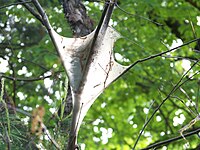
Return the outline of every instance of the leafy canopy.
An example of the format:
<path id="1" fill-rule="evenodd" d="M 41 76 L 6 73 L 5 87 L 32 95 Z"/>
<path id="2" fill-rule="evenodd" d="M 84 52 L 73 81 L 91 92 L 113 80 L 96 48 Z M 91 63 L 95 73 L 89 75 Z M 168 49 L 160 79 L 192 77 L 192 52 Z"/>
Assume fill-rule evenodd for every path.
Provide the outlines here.
<path id="1" fill-rule="evenodd" d="M 40 23 L 21 5 L 17 5 L 0 9 L 0 68 L 1 76 L 5 78 L 5 90 L 10 100 L 14 102 L 15 106 L 20 110 L 31 113 L 35 108 L 42 105 L 45 109 L 44 123 L 59 145 L 63 148 L 68 137 L 66 131 L 70 125 L 70 116 L 64 118 L 56 113 L 66 96 L 67 82 L 67 77 L 60 59 L 57 54 L 47 33 Z M 170 92 L 183 75 L 199 58 L 199 47 L 198 42 L 193 42 L 174 51 L 147 61 L 135 65 L 132 69 L 113 84 L 100 96 L 89 111 L 80 130 L 79 143 L 82 148 L 91 149 L 131 149 L 133 146 L 145 122 L 152 114 L 157 107 Z M 199 37 L 200 29 L 200 18 L 199 14 L 200 6 L 200 2 L 196 0 L 191 1 L 185 0 L 158 1 L 154 0 L 128 0 L 124 1 L 119 1 L 119 7 L 115 8 L 110 24 L 120 33 L 123 38 L 118 40 L 114 47 L 115 55 L 115 59 L 122 64 L 128 65 L 138 60 L 167 50 L 175 46 L 182 44 Z M 180 135 L 178 131 L 198 115 L 198 102 L 200 94 L 199 89 L 199 74 L 194 74 L 199 71 L 199 64 L 197 63 L 184 78 L 185 83 L 173 93 L 155 115 L 144 131 L 137 145 L 136 149 L 145 148 L 151 143 L 168 139 Z M 52 144 L 45 135 L 42 140 L 37 140 L 30 133 L 30 117 L 23 113 L 17 112 L 17 117 L 11 114 L 7 116 L 5 111 L 0 108 L 1 116 L 0 133 L 2 140 L 0 142 L 0 147 L 6 147 L 5 139 L 9 126 L 10 131 L 11 147 L 18 149 L 21 147 L 33 147 L 34 143 L 41 143 L 46 148 L 52 148 Z M 54 29 L 62 35 L 66 37 L 72 37 L 72 32 L 64 17 L 61 5 L 58 1 L 45 1 L 41 0 L 40 2 L 47 14 Z M 89 15 L 97 25 L 103 5 L 103 2 L 93 2 L 83 1 L 86 7 Z M 166 145 L 168 149 L 182 149 L 187 141 L 182 139 Z M 198 136 L 194 135 L 186 138 L 189 142 L 191 148 L 197 147 L 199 141 Z M 199 123 L 197 122 L 185 132 L 198 128 Z M 0 2 L 0 6 L 11 4 L 13 1 L 3 1 Z M 10 127 L 7 123 L 8 116 L 10 118 Z"/>

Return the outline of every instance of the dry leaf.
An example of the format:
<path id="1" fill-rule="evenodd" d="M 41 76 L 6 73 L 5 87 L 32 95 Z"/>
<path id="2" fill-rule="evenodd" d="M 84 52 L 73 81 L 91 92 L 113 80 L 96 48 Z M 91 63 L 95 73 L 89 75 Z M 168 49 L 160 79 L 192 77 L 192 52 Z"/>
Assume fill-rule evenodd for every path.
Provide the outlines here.
<path id="1" fill-rule="evenodd" d="M 39 136 L 42 132 L 43 128 L 42 126 L 43 122 L 43 117 L 45 113 L 45 110 L 43 106 L 39 106 L 39 107 L 33 110 L 32 114 L 31 129 L 31 133 L 35 134 Z"/>

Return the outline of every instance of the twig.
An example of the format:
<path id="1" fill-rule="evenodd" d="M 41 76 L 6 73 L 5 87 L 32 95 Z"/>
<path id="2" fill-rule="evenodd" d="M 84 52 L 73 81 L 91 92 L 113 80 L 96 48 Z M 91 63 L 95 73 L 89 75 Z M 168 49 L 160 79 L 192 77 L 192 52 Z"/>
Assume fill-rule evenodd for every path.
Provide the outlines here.
<path id="1" fill-rule="evenodd" d="M 181 45 L 176 47 L 163 52 L 152 55 L 142 59 L 140 59 L 131 64 L 124 72 L 113 81 L 114 82 L 119 78 L 126 73 L 132 68 L 139 63 L 141 63 L 151 59 L 153 59 L 157 57 L 161 56 L 169 52 L 171 52 L 180 48 L 187 45 L 199 40 L 200 40 L 200 38 L 196 38 L 198 39 L 194 39 Z"/>
<path id="2" fill-rule="evenodd" d="M 197 58 L 193 57 L 195 58 L 191 57 L 177 56 L 163 56 L 161 57 L 167 58 L 171 58 L 175 59 L 175 61 L 183 60 L 184 58 L 184 60 L 197 61 L 199 59 Z"/>
<path id="3" fill-rule="evenodd" d="M 200 105 L 198 103 L 199 101 L 200 87 L 199 89 L 200 85 L 200 79 L 197 84 L 197 91 L 196 102 L 196 106 L 197 112 L 199 110 L 198 106 Z"/>
<path id="4" fill-rule="evenodd" d="M 181 92 L 185 95 L 190 102 L 190 104 L 193 104 L 193 102 L 187 93 L 184 89 L 180 87 L 181 88 L 179 88 Z M 195 110 L 198 115 L 198 111 L 195 106 Z M 194 114 L 195 114 L 195 113 L 191 110 Z"/>
<path id="5" fill-rule="evenodd" d="M 106 76 L 104 82 L 104 90 L 106 88 L 106 84 L 108 77 L 113 65 L 112 58 L 112 56 L 113 54 L 111 50 L 109 54 L 110 54 L 110 56 L 109 61 L 107 65 L 108 65 L 108 71 L 106 72 Z"/>
<path id="6" fill-rule="evenodd" d="M 194 42 L 200 40 L 200 38 L 199 38 L 192 40 L 183 44 L 172 49 L 170 49 L 166 51 L 153 55 L 150 56 L 143 59 L 140 59 L 138 60 L 134 63 L 129 66 L 126 71 L 127 73 L 127 71 L 138 63 L 146 61 L 150 59 L 157 58 L 155 57 L 162 56 L 164 54 L 169 53 L 167 52 L 171 52 L 180 48 Z"/>
<path id="7" fill-rule="evenodd" d="M 59 145 L 57 143 L 51 136 L 51 135 L 45 125 L 42 123 L 41 125 L 44 130 L 44 132 L 48 137 L 55 147 L 60 150 L 61 149 Z"/>
<path id="8" fill-rule="evenodd" d="M 24 4 L 23 4 L 26 9 L 34 16 L 37 18 L 35 19 L 38 19 L 44 26 L 44 23 L 41 16 L 28 4 L 26 4 L 24 0 L 17 0 L 20 2 L 24 2 Z"/>
<path id="9" fill-rule="evenodd" d="M 18 81 L 31 82 L 36 81 L 43 80 L 47 78 L 49 78 L 55 75 L 56 74 L 58 74 L 63 71 L 59 71 L 57 72 L 50 74 L 52 75 L 38 77 L 36 78 L 17 78 L 5 75 L 4 73 L 0 73 L 0 77 L 8 79 L 14 81 Z"/>
<path id="10" fill-rule="evenodd" d="M 172 142 L 182 139 L 182 136 L 177 136 L 179 137 L 176 137 L 166 140 L 156 143 L 151 145 L 146 148 L 141 149 L 143 150 L 146 150 L 159 147 L 161 146 L 169 143 Z M 183 135 L 185 136 L 183 137 L 187 137 L 190 136 L 194 134 L 198 134 L 200 132 L 200 128 L 199 128 L 195 130 L 187 133 Z"/>
<path id="11" fill-rule="evenodd" d="M 32 0 L 33 3 L 37 10 L 38 10 L 39 14 L 34 11 L 30 6 L 26 5 L 25 6 L 30 12 L 33 15 L 44 25 L 47 30 L 50 37 L 55 47 L 57 52 L 60 54 L 59 50 L 59 46 L 57 42 L 56 41 L 55 36 L 52 29 L 54 29 L 51 26 L 51 25 L 45 12 L 38 1 L 36 0 Z M 24 0 L 19 0 L 22 1 Z"/>
<path id="12" fill-rule="evenodd" d="M 0 6 L 0 9 L 6 8 L 14 5 L 24 4 L 27 3 L 25 4 L 30 3 L 31 3 L 31 0 L 29 1 L 25 1 L 13 3 L 3 6 Z"/>
<path id="13" fill-rule="evenodd" d="M 183 138 L 185 140 L 187 141 L 185 142 L 188 142 L 186 138 L 184 137 L 183 132 L 190 128 L 192 126 L 198 121 L 200 120 L 200 115 L 196 115 L 198 116 L 196 117 L 189 122 L 189 123 L 179 130 L 179 132 Z"/>
<path id="14" fill-rule="evenodd" d="M 133 147 L 133 150 L 134 150 L 140 138 L 146 127 L 152 119 L 156 113 L 166 101 L 175 91 L 185 83 L 188 79 L 182 83 L 181 83 L 183 79 L 189 72 L 199 61 L 196 61 L 183 75 L 177 83 L 166 97 L 155 110 L 152 114 L 150 118 L 146 121 L 141 131 L 140 132 L 138 137 Z M 197 74 L 198 73 L 200 72 L 198 72 L 193 75 L 193 76 Z"/>
<path id="15" fill-rule="evenodd" d="M 192 115 L 196 116 L 195 112 L 189 107 L 188 107 L 182 99 L 176 96 L 171 96 L 169 97 L 174 98 L 178 99 L 182 104 L 183 102 L 183 104 L 189 111 Z"/>
<path id="16" fill-rule="evenodd" d="M 49 22 L 48 18 L 45 12 L 38 1 L 36 0 L 32 0 L 32 1 L 39 13 L 42 19 L 42 22 L 44 26 L 45 26 L 49 33 L 50 29 L 51 31 L 51 26 Z"/>
<path id="17" fill-rule="evenodd" d="M 148 18 L 144 17 L 140 15 L 138 15 L 132 14 L 123 9 L 116 3 L 114 4 L 123 12 L 131 16 L 138 17 L 153 23 L 159 26 L 163 26 L 163 24 L 159 23 Z"/>
<path id="18" fill-rule="evenodd" d="M 153 100 L 150 104 L 148 110 L 148 112 L 145 119 L 145 123 L 148 119 L 148 116 L 150 111 L 149 111 L 152 107 L 155 102 L 155 100 Z"/>

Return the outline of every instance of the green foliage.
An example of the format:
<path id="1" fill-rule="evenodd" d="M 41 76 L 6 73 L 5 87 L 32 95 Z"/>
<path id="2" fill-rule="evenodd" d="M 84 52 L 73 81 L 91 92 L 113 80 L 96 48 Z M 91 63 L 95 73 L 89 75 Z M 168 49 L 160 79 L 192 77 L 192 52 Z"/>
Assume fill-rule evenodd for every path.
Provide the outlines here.
<path id="1" fill-rule="evenodd" d="M 177 50 L 147 61 L 139 63 L 108 88 L 98 99 L 89 111 L 81 128 L 78 141 L 83 150 L 85 145 L 87 149 L 128 150 L 132 148 L 145 122 L 159 105 L 168 95 L 183 74 L 187 71 L 188 67 L 183 67 L 184 64 L 191 66 L 199 57 L 200 47 L 196 41 Z M 61 62 L 49 37 L 46 31 L 38 21 L 23 7 L 19 5 L 0 9 L 0 66 L 4 61 L 8 61 L 7 69 L 0 68 L 0 77 L 11 77 L 5 79 L 5 90 L 7 95 L 11 101 L 6 103 L 14 103 L 18 109 L 31 114 L 32 110 L 40 105 L 44 106 L 46 113 L 43 121 L 52 136 L 59 145 L 64 149 L 67 141 L 70 123 L 70 117 L 63 119 L 56 113 L 66 95 L 66 85 L 65 81 L 67 77 Z M 170 49 L 176 41 L 185 43 L 200 36 L 200 21 L 199 17 L 200 3 L 198 0 L 192 0 L 196 5 L 190 3 L 183 0 L 126 0 L 119 3 L 120 8 L 116 7 L 112 18 L 113 26 L 123 37 L 116 42 L 115 48 L 116 58 L 121 64 L 128 65 L 138 60 Z M 178 131 L 187 124 L 199 114 L 198 110 L 200 93 L 200 74 L 196 74 L 192 79 L 188 78 L 199 71 L 199 63 L 182 79 L 186 82 L 177 90 L 172 94 L 150 122 L 142 135 L 136 148 L 137 149 L 145 148 L 151 143 L 165 140 L 180 135 Z M 6 114 L 5 109 L 0 109 L 0 150 L 9 145 L 4 141 L 3 137 L 9 137 L 12 149 L 19 149 L 28 147 L 34 149 L 39 142 L 47 149 L 56 149 L 44 134 L 41 136 L 43 140 L 36 140 L 35 135 L 30 135 L 30 116 L 28 117 L 24 114 L 17 111 L 15 116 L 12 111 Z M 62 12 L 61 4 L 57 1 L 47 1 L 41 0 L 40 2 L 49 17 L 51 23 L 58 32 L 61 28 L 60 34 L 67 37 L 72 37 L 72 32 Z M 84 2 L 87 8 L 89 16 L 93 19 L 94 23 L 97 24 L 101 15 L 102 2 Z M 183 139 L 164 145 L 169 149 L 182 149 L 186 141 Z M 187 138 L 190 144 L 190 148 L 196 148 L 199 142 L 197 134 Z M 0 1 L 0 6 L 8 5 L 15 1 Z M 198 121 L 190 130 L 200 127 Z M 120 9 L 123 9 L 132 15 L 125 13 Z M 8 136 L 8 125 L 10 128 L 10 134 Z M 49 78 L 42 78 L 49 75 Z M 14 78 L 19 80 L 9 80 Z M 0 105 L 4 108 L 2 104 L 2 99 Z M 50 83 L 49 87 L 46 83 Z"/>

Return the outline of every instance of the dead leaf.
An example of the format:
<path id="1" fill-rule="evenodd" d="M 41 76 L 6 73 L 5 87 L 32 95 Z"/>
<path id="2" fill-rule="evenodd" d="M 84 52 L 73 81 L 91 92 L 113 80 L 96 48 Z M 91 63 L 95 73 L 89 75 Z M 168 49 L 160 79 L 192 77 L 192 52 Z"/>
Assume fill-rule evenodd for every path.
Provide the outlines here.
<path id="1" fill-rule="evenodd" d="M 31 133 L 34 134 L 38 135 L 38 136 L 42 133 L 43 127 L 42 128 L 43 121 L 43 117 L 45 113 L 45 110 L 43 106 L 39 106 L 39 107 L 33 110 L 32 114 L 31 129 Z"/>

